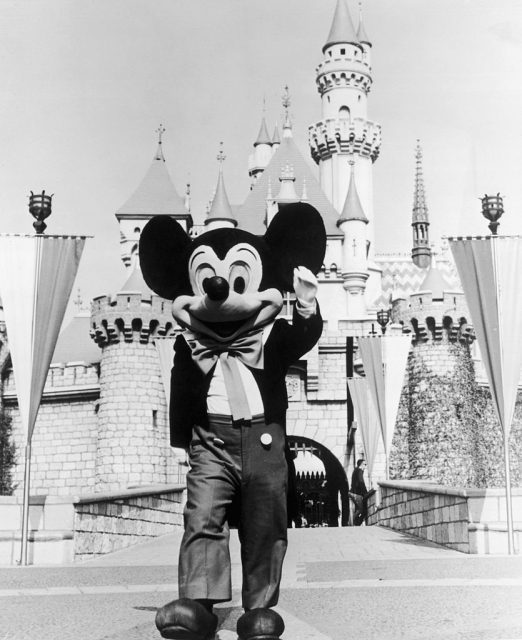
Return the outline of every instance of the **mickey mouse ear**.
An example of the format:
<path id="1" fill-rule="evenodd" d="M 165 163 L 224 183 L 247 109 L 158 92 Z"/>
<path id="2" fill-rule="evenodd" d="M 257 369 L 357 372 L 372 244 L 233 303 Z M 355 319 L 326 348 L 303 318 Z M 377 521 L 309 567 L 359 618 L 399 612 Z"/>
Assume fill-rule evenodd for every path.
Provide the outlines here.
<path id="1" fill-rule="evenodd" d="M 179 223 L 168 216 L 154 216 L 144 227 L 140 237 L 139 250 L 140 264 L 144 279 L 148 286 L 161 297 L 171 300 L 175 299 L 177 296 L 190 290 L 188 276 L 186 251 L 192 242 Z"/>
<path id="2" fill-rule="evenodd" d="M 280 210 L 274 217 L 268 228 L 264 238 L 270 249 L 282 287 L 289 292 L 293 289 L 293 271 L 295 267 L 305 266 L 315 274 L 319 271 L 323 263 L 326 249 L 326 233 L 322 217 L 316 209 L 307 203 L 291 203 L 286 205 L 280 205 Z"/>

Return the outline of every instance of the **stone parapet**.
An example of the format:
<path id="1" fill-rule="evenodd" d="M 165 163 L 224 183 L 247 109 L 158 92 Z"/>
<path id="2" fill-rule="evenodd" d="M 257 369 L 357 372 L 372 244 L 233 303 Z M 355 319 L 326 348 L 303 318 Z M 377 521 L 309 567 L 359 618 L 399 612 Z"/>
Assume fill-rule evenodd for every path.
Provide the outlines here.
<path id="1" fill-rule="evenodd" d="M 318 163 L 340 153 L 345 154 L 353 153 L 363 157 L 369 157 L 374 163 L 379 154 L 381 143 L 381 128 L 379 124 L 357 117 L 352 119 L 328 118 L 309 126 L 309 145 L 314 162 Z"/>
<path id="2" fill-rule="evenodd" d="M 369 524 L 379 524 L 466 553 L 502 554 L 507 552 L 507 528 L 504 490 L 498 489 L 470 489 L 446 487 L 435 483 L 402 480 L 379 482 L 379 493 L 371 498 Z M 515 546 L 519 548 L 522 541 L 522 489 L 513 489 L 513 511 L 515 523 Z"/>
<path id="3" fill-rule="evenodd" d="M 399 299 L 394 302 L 392 312 L 392 322 L 402 324 L 404 333 L 412 333 L 412 342 L 436 342 L 445 341 L 469 344 L 475 339 L 475 334 L 469 323 L 469 310 L 462 292 L 444 291 L 442 299 L 434 299 L 431 291 L 419 291 L 409 297 L 409 302 Z"/>
<path id="4" fill-rule="evenodd" d="M 182 514 L 184 503 L 184 485 L 175 484 L 139 488 L 125 491 L 100 493 L 80 496 L 31 496 L 29 512 L 28 555 L 29 564 L 66 564 L 96 557 L 182 528 Z M 20 556 L 20 535 L 22 515 L 22 498 L 13 496 L 7 497 L 0 496 L 0 564 L 16 564 Z"/>
<path id="5" fill-rule="evenodd" d="M 91 337 L 100 347 L 121 342 L 131 342 L 135 341 L 145 344 L 155 336 L 165 336 L 173 334 L 175 325 L 171 312 L 171 303 L 156 295 L 147 296 L 141 293 L 123 292 L 112 297 L 104 295 L 94 298 L 91 309 Z"/>
<path id="6" fill-rule="evenodd" d="M 125 548 L 152 538 L 169 533 L 183 526 L 184 485 L 171 485 L 171 486 L 147 487 L 113 493 L 94 494 L 75 499 L 74 554 L 75 561 L 88 559 Z"/>

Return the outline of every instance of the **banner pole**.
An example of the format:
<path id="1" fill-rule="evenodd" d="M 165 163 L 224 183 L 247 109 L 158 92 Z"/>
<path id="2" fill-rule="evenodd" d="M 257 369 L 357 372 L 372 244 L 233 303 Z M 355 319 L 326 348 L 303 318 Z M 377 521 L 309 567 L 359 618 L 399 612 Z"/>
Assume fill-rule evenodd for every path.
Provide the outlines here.
<path id="1" fill-rule="evenodd" d="M 514 534 L 513 525 L 512 502 L 511 488 L 510 469 L 509 442 L 509 435 L 505 433 L 503 434 L 504 446 L 505 472 L 505 480 L 506 488 L 505 486 L 506 502 L 507 525 L 508 543 L 508 554 L 513 555 L 514 553 Z"/>
<path id="2" fill-rule="evenodd" d="M 31 444 L 30 439 L 25 448 L 25 463 L 24 484 L 23 503 L 22 520 L 21 543 L 21 548 L 20 565 L 27 566 L 28 537 L 29 513 L 30 485 L 31 452 Z"/>

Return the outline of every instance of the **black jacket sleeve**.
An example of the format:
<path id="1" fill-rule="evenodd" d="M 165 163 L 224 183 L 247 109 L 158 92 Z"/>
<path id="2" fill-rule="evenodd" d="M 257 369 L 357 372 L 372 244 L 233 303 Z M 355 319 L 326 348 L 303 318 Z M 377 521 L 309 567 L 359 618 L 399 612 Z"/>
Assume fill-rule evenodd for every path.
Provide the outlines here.
<path id="1" fill-rule="evenodd" d="M 204 375 L 193 362 L 189 346 L 180 334 L 176 339 L 174 347 L 174 365 L 171 372 L 170 417 L 170 436 L 171 446 L 188 449 L 192 435 L 192 427 L 198 420 L 206 421 L 205 407 L 202 401 L 202 387 L 204 383 Z"/>
<path id="2" fill-rule="evenodd" d="M 320 313 L 319 304 L 317 303 L 316 313 L 308 318 L 303 318 L 294 305 L 292 324 L 284 323 L 284 328 L 278 335 L 279 344 L 278 349 L 284 363 L 285 369 L 293 364 L 314 347 L 321 335 L 323 327 L 323 321 Z"/>

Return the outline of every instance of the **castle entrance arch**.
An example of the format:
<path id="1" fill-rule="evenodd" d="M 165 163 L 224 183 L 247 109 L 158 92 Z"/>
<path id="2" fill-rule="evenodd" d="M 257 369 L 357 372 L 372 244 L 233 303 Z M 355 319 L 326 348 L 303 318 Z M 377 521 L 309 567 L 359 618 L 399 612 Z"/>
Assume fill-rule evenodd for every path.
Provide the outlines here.
<path id="1" fill-rule="evenodd" d="M 292 519 L 292 526 L 301 527 L 334 526 L 347 526 L 349 519 L 348 483 L 344 469 L 338 459 L 323 445 L 308 438 L 297 436 L 288 436 L 288 444 L 293 456 L 296 469 L 296 483 L 295 492 L 297 496 L 297 504 Z"/>

